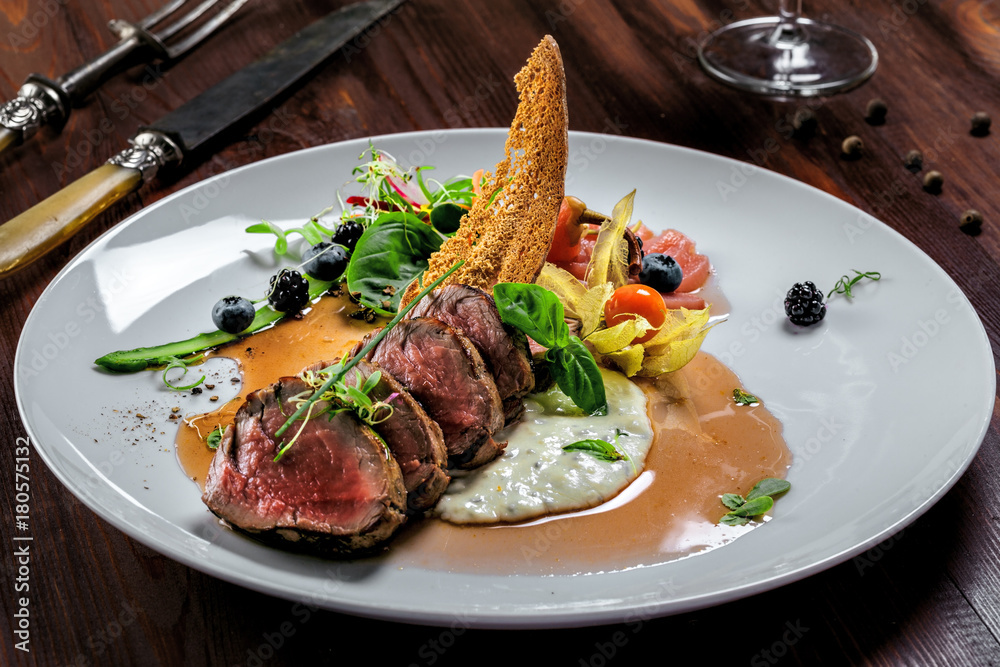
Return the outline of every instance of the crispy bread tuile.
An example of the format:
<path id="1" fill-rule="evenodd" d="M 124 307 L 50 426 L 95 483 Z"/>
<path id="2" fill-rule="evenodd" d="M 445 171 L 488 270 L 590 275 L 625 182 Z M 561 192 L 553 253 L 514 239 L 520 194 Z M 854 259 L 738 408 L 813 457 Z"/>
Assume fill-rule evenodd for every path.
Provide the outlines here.
<path id="1" fill-rule="evenodd" d="M 552 243 L 559 209 L 564 193 L 568 149 L 566 87 L 561 55 L 556 41 L 548 34 L 535 49 L 525 66 L 514 78 L 520 101 L 505 144 L 505 159 L 497 164 L 492 175 L 487 172 L 484 196 L 476 198 L 455 235 L 446 241 L 429 259 L 429 266 L 419 281 L 414 281 L 403 295 L 401 307 L 414 298 L 424 285 L 436 279 L 461 258 L 467 262 L 446 281 L 473 286 L 491 293 L 494 285 L 501 282 L 532 283 L 538 276 Z"/>

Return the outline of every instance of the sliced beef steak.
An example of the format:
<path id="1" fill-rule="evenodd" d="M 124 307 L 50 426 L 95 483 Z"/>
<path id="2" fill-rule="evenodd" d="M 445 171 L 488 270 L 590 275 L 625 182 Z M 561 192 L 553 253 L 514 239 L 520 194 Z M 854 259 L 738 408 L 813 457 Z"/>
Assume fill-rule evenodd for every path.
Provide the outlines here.
<path id="1" fill-rule="evenodd" d="M 387 444 L 402 472 L 407 494 L 407 506 L 416 512 L 432 508 L 448 485 L 450 478 L 446 470 L 447 462 L 447 453 L 441 429 L 406 389 L 388 372 L 382 371 L 380 379 L 369 395 L 374 401 L 387 401 L 393 408 L 391 416 L 370 426 Z M 369 376 L 382 369 L 374 361 L 360 360 L 347 374 L 345 382 L 353 386 L 362 386 Z M 308 367 L 306 371 L 319 372 L 334 362 L 321 362 Z"/>
<path id="2" fill-rule="evenodd" d="M 533 390 L 535 383 L 527 339 L 521 332 L 504 325 L 491 295 L 477 288 L 458 284 L 452 284 L 435 290 L 421 300 L 411 311 L 408 317 L 434 317 L 463 332 L 474 344 L 492 374 L 499 394 L 503 403 L 505 420 L 508 424 L 520 417 L 524 410 L 523 397 Z"/>
<path id="3" fill-rule="evenodd" d="M 496 443 L 491 436 L 504 425 L 503 406 L 492 376 L 476 348 L 463 333 L 434 318 L 417 318 L 399 321 L 369 354 L 369 358 L 398 380 L 441 427 L 451 464 L 461 468 L 479 467 L 501 453 L 506 443 Z"/>
<path id="4" fill-rule="evenodd" d="M 322 554 L 346 553 L 370 549 L 389 538 L 405 520 L 406 493 L 402 473 L 380 438 L 348 412 L 318 415 L 306 421 L 294 445 L 278 462 L 272 461 L 280 447 L 274 435 L 297 406 L 290 399 L 300 393 L 311 394 L 313 389 L 299 378 L 283 378 L 273 385 L 250 394 L 224 435 L 209 470 L 203 500 L 214 513 L 234 526 L 264 541 Z M 298 422 L 280 438 L 286 442 L 304 422 Z M 317 402 L 314 414 L 320 412 L 326 404 Z"/>

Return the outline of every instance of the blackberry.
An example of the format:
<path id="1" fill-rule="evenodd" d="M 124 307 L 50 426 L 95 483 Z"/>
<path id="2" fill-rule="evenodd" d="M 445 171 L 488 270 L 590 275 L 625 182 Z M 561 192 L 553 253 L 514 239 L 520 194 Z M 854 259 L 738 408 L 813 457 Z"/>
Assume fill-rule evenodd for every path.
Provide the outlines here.
<path id="1" fill-rule="evenodd" d="M 333 243 L 345 246 L 352 253 L 358 241 L 364 232 L 364 227 L 360 224 L 350 220 L 342 223 L 335 231 L 332 237 Z"/>
<path id="2" fill-rule="evenodd" d="M 309 302 L 308 283 L 298 271 L 283 268 L 279 273 L 271 277 L 268 298 L 269 303 L 274 310 L 287 313 L 297 313 Z"/>
<path id="3" fill-rule="evenodd" d="M 817 323 L 823 319 L 826 313 L 826 307 L 823 293 L 818 290 L 813 282 L 808 281 L 803 283 L 796 283 L 788 292 L 784 302 L 786 314 L 792 323 L 803 326 L 808 326 Z"/>

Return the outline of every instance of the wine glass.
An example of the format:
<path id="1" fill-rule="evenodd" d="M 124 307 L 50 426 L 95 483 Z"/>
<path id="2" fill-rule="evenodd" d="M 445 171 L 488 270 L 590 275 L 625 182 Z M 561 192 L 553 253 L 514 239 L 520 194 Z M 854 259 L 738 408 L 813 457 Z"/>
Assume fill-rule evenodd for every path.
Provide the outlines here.
<path id="1" fill-rule="evenodd" d="M 699 61 L 708 74 L 725 83 L 744 90 L 773 96 L 800 97 L 823 95 L 846 90 L 862 83 L 874 73 L 878 59 L 874 45 L 862 35 L 836 25 L 804 18 L 802 14 L 802 0 L 780 0 L 779 15 L 739 21 L 720 28 L 703 40 L 698 49 Z"/>

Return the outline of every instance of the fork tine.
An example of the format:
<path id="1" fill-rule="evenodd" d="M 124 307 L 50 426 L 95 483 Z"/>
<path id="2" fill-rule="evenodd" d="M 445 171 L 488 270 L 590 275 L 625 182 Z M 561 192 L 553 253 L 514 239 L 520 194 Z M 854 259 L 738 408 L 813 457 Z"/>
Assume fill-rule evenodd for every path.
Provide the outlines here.
<path id="1" fill-rule="evenodd" d="M 202 3 L 186 14 L 162 29 L 155 31 L 156 36 L 163 41 L 165 41 L 185 28 L 200 17 L 220 0 L 205 0 Z"/>
<path id="2" fill-rule="evenodd" d="M 175 58 L 192 48 L 217 29 L 244 5 L 249 0 L 234 0 L 196 30 L 179 42 L 168 46 L 167 50 L 170 58 Z M 213 4 L 217 0 L 211 0 Z"/>
<path id="3" fill-rule="evenodd" d="M 139 26 L 147 30 L 168 15 L 172 13 L 178 8 L 186 2 L 186 0 L 173 0 L 150 14 L 137 23 Z"/>

